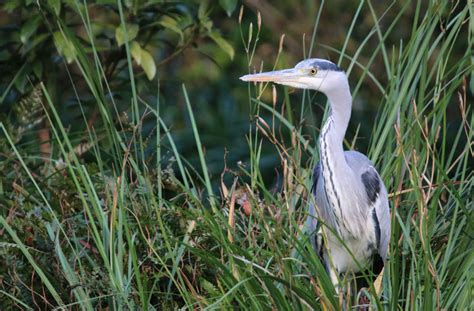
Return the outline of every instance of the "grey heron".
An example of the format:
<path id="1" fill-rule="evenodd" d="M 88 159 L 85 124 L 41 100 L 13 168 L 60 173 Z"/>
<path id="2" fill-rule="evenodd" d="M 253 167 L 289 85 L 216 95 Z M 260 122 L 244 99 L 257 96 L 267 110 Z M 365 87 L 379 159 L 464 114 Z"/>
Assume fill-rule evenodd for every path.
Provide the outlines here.
<path id="1" fill-rule="evenodd" d="M 319 140 L 320 160 L 313 172 L 312 200 L 313 204 L 309 204 L 308 218 L 306 225 L 310 233 L 311 243 L 320 257 L 335 286 L 339 288 L 339 276 L 348 272 L 358 273 L 363 269 L 373 269 L 375 274 L 379 274 L 387 257 L 390 234 L 390 217 L 387 190 L 380 176 L 371 161 L 364 155 L 356 151 L 343 151 L 343 141 L 351 115 L 352 97 L 346 73 L 335 64 L 327 60 L 314 58 L 301 61 L 294 68 L 263 73 L 244 75 L 239 79 L 250 82 L 271 82 L 296 88 L 316 90 L 325 94 L 330 106 L 330 113 L 321 130 Z M 318 225 L 318 217 L 326 226 Z M 325 230 L 325 226 L 330 230 Z"/>

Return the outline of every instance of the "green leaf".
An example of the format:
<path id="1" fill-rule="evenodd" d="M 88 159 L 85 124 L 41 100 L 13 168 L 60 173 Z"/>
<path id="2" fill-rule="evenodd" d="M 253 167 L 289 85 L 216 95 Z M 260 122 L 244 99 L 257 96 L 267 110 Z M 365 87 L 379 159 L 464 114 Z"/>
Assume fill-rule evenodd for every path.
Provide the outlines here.
<path id="1" fill-rule="evenodd" d="M 16 88 L 20 93 L 24 93 L 25 91 L 25 86 L 27 81 L 28 73 L 29 69 L 27 69 L 28 67 L 28 66 L 24 68 L 26 69 L 22 71 L 16 76 L 15 77 L 14 84 Z"/>
<path id="2" fill-rule="evenodd" d="M 141 65 L 141 62 L 142 50 L 139 44 L 135 41 L 134 40 L 131 44 L 131 54 L 133 58 L 138 65 Z"/>
<path id="3" fill-rule="evenodd" d="M 36 35 L 32 37 L 32 39 L 27 41 L 24 45 L 21 50 L 21 55 L 24 56 L 31 52 L 34 49 L 40 44 L 46 41 L 50 36 L 50 34 L 48 33 L 41 33 L 43 34 Z"/>
<path id="4" fill-rule="evenodd" d="M 59 15 L 61 10 L 61 1 L 59 0 L 48 0 L 48 5 L 52 7 L 56 15 Z"/>
<path id="5" fill-rule="evenodd" d="M 208 19 L 208 13 L 207 15 L 208 9 L 208 2 L 206 1 L 201 1 L 201 2 L 198 9 L 198 19 L 200 20 L 204 19 Z"/>
<path id="6" fill-rule="evenodd" d="M 184 40 L 184 36 L 183 32 L 178 25 L 178 22 L 174 19 L 168 16 L 164 16 L 158 23 L 165 28 L 178 34 L 180 38 L 180 42 L 181 44 Z"/>
<path id="7" fill-rule="evenodd" d="M 7 0 L 3 6 L 2 9 L 3 9 L 9 13 L 10 13 L 14 10 L 18 8 L 21 4 L 21 2 L 17 0 Z"/>
<path id="8" fill-rule="evenodd" d="M 217 297 L 221 294 L 215 285 L 210 282 L 204 278 L 201 278 L 200 283 L 203 289 L 207 291 L 211 296 L 212 297 Z"/>
<path id="9" fill-rule="evenodd" d="M 229 18 L 235 9 L 237 4 L 237 0 L 219 0 L 219 3 L 221 6 L 226 12 Z"/>
<path id="10" fill-rule="evenodd" d="M 233 48 L 219 33 L 215 32 L 211 32 L 209 35 L 212 40 L 226 53 L 227 53 L 232 61 L 233 58 L 235 53 Z"/>
<path id="11" fill-rule="evenodd" d="M 21 27 L 20 34 L 20 39 L 23 44 L 25 44 L 31 36 L 35 33 L 39 26 L 40 24 L 41 18 L 40 14 L 35 17 L 30 19 Z"/>
<path id="12" fill-rule="evenodd" d="M 35 75 L 38 79 L 41 79 L 43 71 L 43 66 L 41 61 L 36 61 L 33 65 L 33 71 Z"/>
<path id="13" fill-rule="evenodd" d="M 123 28 L 123 25 L 120 25 L 116 28 L 115 33 L 115 37 L 118 44 L 118 46 L 122 46 L 126 41 L 129 42 L 135 39 L 137 35 L 139 30 L 139 26 L 135 24 L 127 24 L 125 25 L 127 34 L 127 39 Z"/>
<path id="14" fill-rule="evenodd" d="M 152 80 L 156 74 L 156 65 L 154 60 L 152 56 L 149 52 L 144 49 L 141 49 L 141 66 L 145 72 L 146 75 L 149 80 Z"/>
<path id="15" fill-rule="evenodd" d="M 54 42 L 58 51 L 60 55 L 64 56 L 66 59 L 67 63 L 71 63 L 75 60 L 76 56 L 76 51 L 74 45 L 66 38 L 63 35 L 60 31 L 56 31 L 53 35 L 54 39 Z"/>

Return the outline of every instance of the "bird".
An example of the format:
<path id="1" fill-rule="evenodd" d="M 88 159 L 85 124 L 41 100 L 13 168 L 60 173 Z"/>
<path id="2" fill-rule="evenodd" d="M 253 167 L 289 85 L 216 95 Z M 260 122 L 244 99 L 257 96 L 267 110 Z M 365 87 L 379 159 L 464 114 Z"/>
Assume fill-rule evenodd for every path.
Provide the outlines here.
<path id="1" fill-rule="evenodd" d="M 383 181 L 371 161 L 362 153 L 355 151 L 344 151 L 343 142 L 351 116 L 352 98 L 347 73 L 328 59 L 310 58 L 299 62 L 294 68 L 245 75 L 239 78 L 247 82 L 270 82 L 295 88 L 314 90 L 326 95 L 329 105 L 329 113 L 320 132 L 319 141 L 319 161 L 313 171 L 310 204 L 308 204 L 308 217 L 305 224 L 311 245 L 321 260 L 333 284 L 338 292 L 341 278 L 350 274 L 355 275 L 367 270 L 373 272 L 372 276 L 380 274 L 387 260 L 391 228 L 388 195 Z M 362 284 L 367 284 L 364 277 Z"/>

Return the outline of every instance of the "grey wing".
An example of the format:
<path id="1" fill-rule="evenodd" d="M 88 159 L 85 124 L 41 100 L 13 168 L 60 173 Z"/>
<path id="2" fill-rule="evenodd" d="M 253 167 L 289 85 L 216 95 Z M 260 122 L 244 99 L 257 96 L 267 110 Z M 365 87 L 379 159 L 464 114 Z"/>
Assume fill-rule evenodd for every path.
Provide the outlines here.
<path id="1" fill-rule="evenodd" d="M 320 162 L 319 161 L 313 171 L 313 183 L 311 189 L 311 196 L 309 199 L 309 204 L 308 217 L 306 223 L 306 229 L 310 239 L 311 244 L 320 257 L 322 254 L 323 244 L 322 246 L 323 241 L 320 235 L 318 223 L 317 218 L 316 205 L 315 207 L 316 201 L 316 191 L 321 172 Z"/>
<path id="2" fill-rule="evenodd" d="M 372 209 L 372 215 L 375 226 L 378 253 L 385 263 L 387 255 L 391 229 L 390 217 L 388 199 L 387 191 L 380 176 L 372 165 L 370 165 L 362 172 L 361 177 L 363 183 L 366 191 L 369 205 Z"/>

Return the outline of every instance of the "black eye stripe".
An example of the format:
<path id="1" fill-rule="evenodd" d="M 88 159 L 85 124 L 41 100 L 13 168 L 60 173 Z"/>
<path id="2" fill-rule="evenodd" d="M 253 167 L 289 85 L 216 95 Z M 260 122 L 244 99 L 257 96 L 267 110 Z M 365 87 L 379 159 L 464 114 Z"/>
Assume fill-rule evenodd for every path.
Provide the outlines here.
<path id="1" fill-rule="evenodd" d="M 343 71 L 342 69 L 335 64 L 327 60 L 314 58 L 309 58 L 311 59 L 306 59 L 296 64 L 295 69 L 304 69 L 309 70 L 306 68 L 315 68 L 316 70 L 333 71 Z"/>
<path id="2" fill-rule="evenodd" d="M 333 63 L 332 62 L 322 61 L 316 61 L 312 64 L 316 67 L 322 70 L 338 71 L 342 71 L 342 69 Z"/>

